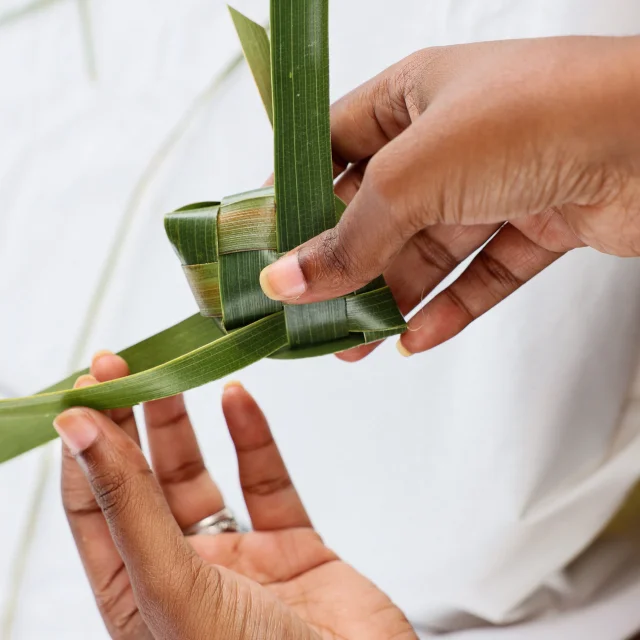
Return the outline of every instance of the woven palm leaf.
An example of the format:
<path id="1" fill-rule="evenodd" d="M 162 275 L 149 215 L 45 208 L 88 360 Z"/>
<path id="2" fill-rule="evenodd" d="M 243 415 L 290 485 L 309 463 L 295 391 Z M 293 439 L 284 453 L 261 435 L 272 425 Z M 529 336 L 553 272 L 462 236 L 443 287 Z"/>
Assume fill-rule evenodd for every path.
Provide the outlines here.
<path id="1" fill-rule="evenodd" d="M 189 205 L 165 216 L 166 233 L 178 256 L 201 313 L 119 353 L 128 361 L 132 376 L 76 390 L 71 388 L 80 371 L 35 396 L 0 401 L 0 463 L 55 438 L 52 420 L 61 411 L 72 406 L 88 406 L 100 410 L 128 406 L 186 391 L 230 374 L 265 357 L 294 359 L 328 354 L 403 332 L 407 326 L 382 278 L 346 297 L 307 305 L 285 305 L 266 298 L 259 285 L 259 272 L 283 254 L 336 224 L 345 207 L 333 194 L 329 113 L 328 0 L 271 0 L 271 44 L 264 28 L 232 9 L 231 14 L 247 59 L 274 130 L 274 186 L 240 194 L 217 201 Z"/>

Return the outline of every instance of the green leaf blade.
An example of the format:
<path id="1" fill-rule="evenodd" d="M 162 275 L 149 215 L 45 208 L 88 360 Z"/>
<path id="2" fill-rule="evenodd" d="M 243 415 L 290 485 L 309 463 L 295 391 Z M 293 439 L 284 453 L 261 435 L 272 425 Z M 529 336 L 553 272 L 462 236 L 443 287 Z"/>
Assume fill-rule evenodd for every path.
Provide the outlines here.
<path id="1" fill-rule="evenodd" d="M 270 45 L 268 35 L 265 28 L 247 17 L 232 7 L 228 6 L 229 11 L 241 43 L 244 55 L 255 81 L 270 122 L 273 123 L 272 89 L 270 62 Z"/>
<path id="2" fill-rule="evenodd" d="M 334 202 L 329 110 L 328 0 L 271 0 L 272 72 L 274 116 L 275 181 L 277 214 L 278 250 L 285 253 L 333 226 L 336 220 Z"/>
<path id="3" fill-rule="evenodd" d="M 223 321 L 227 330 L 233 330 L 266 316 L 282 311 L 282 304 L 265 296 L 259 284 L 259 276 L 261 271 L 275 260 L 277 256 L 275 252 L 267 250 L 259 251 L 245 251 L 223 255 L 220 259 L 220 284 L 223 303 Z"/>
<path id="4" fill-rule="evenodd" d="M 62 411 L 73 406 L 86 406 L 101 410 L 135 405 L 146 401 L 174 395 L 218 379 L 267 357 L 287 345 L 284 312 L 279 312 L 226 336 L 212 320 L 195 316 L 121 353 L 135 373 L 125 378 L 75 390 L 71 388 L 76 374 L 39 395 L 23 398 L 0 401 L 0 463 L 56 438 L 51 421 Z M 58 388 L 66 383 L 70 383 L 66 389 Z"/>

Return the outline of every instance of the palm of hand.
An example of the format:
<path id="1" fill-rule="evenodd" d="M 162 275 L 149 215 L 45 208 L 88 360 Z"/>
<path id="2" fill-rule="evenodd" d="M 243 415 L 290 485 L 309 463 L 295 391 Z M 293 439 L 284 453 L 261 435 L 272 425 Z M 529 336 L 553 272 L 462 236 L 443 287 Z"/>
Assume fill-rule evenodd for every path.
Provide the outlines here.
<path id="1" fill-rule="evenodd" d="M 308 527 L 269 532 L 252 532 L 245 534 L 227 534 L 216 536 L 194 536 L 191 540 L 194 550 L 208 563 L 224 567 L 257 583 L 269 591 L 283 604 L 290 608 L 324 640 L 352 639 L 365 638 L 372 640 L 392 638 L 414 640 L 415 634 L 402 612 L 372 583 L 328 549 L 316 532 Z"/>

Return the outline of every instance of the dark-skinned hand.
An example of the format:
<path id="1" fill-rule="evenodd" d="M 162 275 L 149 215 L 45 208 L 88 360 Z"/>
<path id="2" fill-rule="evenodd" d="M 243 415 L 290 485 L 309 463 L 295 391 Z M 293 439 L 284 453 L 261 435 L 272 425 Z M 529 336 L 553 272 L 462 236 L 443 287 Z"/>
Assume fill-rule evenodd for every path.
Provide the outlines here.
<path id="1" fill-rule="evenodd" d="M 350 293 L 383 273 L 403 313 L 408 314 L 465 259 L 484 246 L 464 273 L 413 317 L 398 346 L 405 355 L 425 351 L 449 339 L 569 251 L 586 245 L 616 256 L 640 256 L 640 37 L 568 37 L 494 42 L 430 49 L 417 52 L 342 98 L 332 107 L 331 126 L 337 193 L 350 204 L 337 227 L 306 243 L 263 271 L 261 281 L 266 294 L 294 305 L 323 300 Z M 364 346 L 340 356 L 352 361 L 368 354 L 373 346 Z"/>
<path id="2" fill-rule="evenodd" d="M 119 640 L 363 640 L 416 640 L 415 634 L 401 611 L 376 587 L 327 548 L 317 534 L 292 483 L 261 409 L 238 383 L 227 385 L 221 403 L 236 451 L 241 485 L 253 528 L 252 532 L 184 536 L 182 530 L 225 507 L 221 493 L 206 469 L 181 395 L 148 403 L 144 407 L 151 462 L 149 466 L 141 450 L 135 418 L 131 409 L 114 410 L 107 414 L 83 408 L 70 409 L 55 420 L 64 444 L 62 487 L 64 505 L 75 541 L 103 618 L 112 638 Z M 75 386 L 86 386 L 128 375 L 125 360 L 103 351 L 92 360 L 91 375 L 80 378 Z"/>

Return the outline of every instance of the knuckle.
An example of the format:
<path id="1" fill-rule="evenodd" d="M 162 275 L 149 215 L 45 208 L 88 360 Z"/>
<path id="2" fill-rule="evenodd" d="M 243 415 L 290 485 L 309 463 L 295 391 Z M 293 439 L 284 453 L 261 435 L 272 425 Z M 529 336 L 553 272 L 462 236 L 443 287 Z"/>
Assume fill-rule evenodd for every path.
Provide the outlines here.
<path id="1" fill-rule="evenodd" d="M 322 234 L 310 250 L 302 250 L 300 254 L 300 264 L 307 280 L 311 282 L 318 281 L 327 282 L 331 288 L 338 289 L 345 281 L 356 278 L 359 271 L 357 262 L 349 248 L 345 236 L 341 231 L 339 226 L 329 230 Z"/>
<path id="2" fill-rule="evenodd" d="M 190 610 L 195 609 L 203 612 L 205 619 L 207 611 L 219 611 L 224 604 L 222 579 L 221 575 L 217 569 L 210 565 L 205 565 L 199 558 L 193 558 L 185 575 L 185 580 L 188 584 L 185 587 L 184 592 L 186 596 L 185 602 L 187 603 Z"/>
<path id="3" fill-rule="evenodd" d="M 96 590 L 94 596 L 98 607 L 109 627 L 113 637 L 121 639 L 139 637 L 134 634 L 140 622 L 139 612 L 127 574 L 125 566 L 121 565 L 102 587 Z"/>
<path id="4" fill-rule="evenodd" d="M 189 424 L 190 420 L 186 407 L 182 406 L 177 413 L 172 413 L 159 419 L 159 420 L 151 425 L 154 431 L 158 430 L 179 428 Z"/>
<path id="5" fill-rule="evenodd" d="M 344 242 L 338 229 L 336 228 L 329 231 L 323 238 L 319 248 L 322 258 L 320 262 L 321 265 L 326 265 L 329 269 L 340 277 L 348 276 L 352 270 L 352 265 L 349 253 L 344 246 Z"/>
<path id="6" fill-rule="evenodd" d="M 454 285 L 445 289 L 442 293 L 449 301 L 457 309 L 461 316 L 465 325 L 470 323 L 476 319 L 478 315 L 465 301 L 463 296 L 458 293 L 454 283 Z"/>
<path id="7" fill-rule="evenodd" d="M 412 242 L 421 258 L 426 264 L 444 273 L 449 273 L 458 266 L 459 262 L 447 247 L 433 238 L 430 234 L 428 229 L 424 229 L 416 233 L 412 238 Z"/>
<path id="8" fill-rule="evenodd" d="M 110 520 L 118 517 L 123 511 L 127 509 L 136 494 L 135 489 L 135 485 L 139 480 L 141 476 L 146 476 L 152 473 L 149 469 L 140 469 L 133 472 L 129 472 L 122 469 L 115 469 L 102 474 L 94 476 L 94 489 L 96 500 L 100 506 L 106 518 Z"/>
<path id="9" fill-rule="evenodd" d="M 410 55 L 399 63 L 398 71 L 395 77 L 396 89 L 396 94 L 403 96 L 404 105 L 413 120 L 425 111 L 434 98 L 438 88 L 444 76 L 443 70 L 448 67 L 448 61 L 452 47 L 433 47 L 420 50 Z"/>
<path id="10" fill-rule="evenodd" d="M 398 163 L 396 158 L 387 158 L 385 153 L 378 153 L 371 159 L 365 173 L 363 183 L 363 189 L 374 196 L 377 201 L 384 205 L 389 205 L 394 202 L 398 194 L 399 187 L 398 168 Z"/>
<path id="11" fill-rule="evenodd" d="M 488 290 L 496 290 L 500 296 L 504 292 L 511 292 L 520 287 L 523 283 L 505 264 L 493 256 L 487 251 L 483 251 L 477 256 L 478 266 L 478 274 Z"/>
<path id="12" fill-rule="evenodd" d="M 403 65 L 401 64 L 395 73 L 385 76 L 371 88 L 371 96 L 367 98 L 373 106 L 374 115 L 387 139 L 392 139 L 409 126 L 414 118 L 414 114 L 409 111 L 406 99 L 406 92 L 405 81 L 403 77 Z"/>
<path id="13" fill-rule="evenodd" d="M 385 212 L 387 217 L 386 222 L 390 230 L 395 236 L 406 241 L 414 234 L 424 227 L 432 214 L 422 189 L 414 189 L 411 174 L 407 169 L 407 160 L 396 153 L 390 154 L 383 151 L 377 154 L 370 162 L 366 171 L 361 192 L 371 199 L 369 208 Z"/>
<path id="14" fill-rule="evenodd" d="M 188 460 L 173 468 L 157 472 L 157 479 L 161 485 L 174 485 L 188 483 L 196 479 L 206 472 L 203 460 L 199 457 L 198 459 Z"/>
<path id="15" fill-rule="evenodd" d="M 246 444 L 240 444 L 236 445 L 236 451 L 239 453 L 246 454 L 250 453 L 255 454 L 258 452 L 263 452 L 266 454 L 274 449 L 277 454 L 277 447 L 275 442 L 271 433 L 270 432 L 262 439 Z"/>
<path id="16" fill-rule="evenodd" d="M 581 242 L 563 216 L 562 210 L 557 207 L 552 207 L 542 214 L 539 226 L 535 231 L 536 235 L 531 239 L 543 248 L 554 253 L 563 254 L 579 246 Z"/>
<path id="17" fill-rule="evenodd" d="M 392 95 L 402 96 L 402 105 L 408 112 L 412 120 L 425 110 L 427 105 L 421 90 L 425 53 L 421 51 L 412 54 L 403 60 L 399 65 L 397 74 L 393 78 L 394 87 Z"/>
<path id="18" fill-rule="evenodd" d="M 64 511 L 68 518 L 82 517 L 102 512 L 92 493 L 87 494 L 85 490 L 77 490 L 67 487 L 63 487 L 62 495 Z"/>
<path id="19" fill-rule="evenodd" d="M 291 488 L 293 486 L 291 479 L 288 474 L 286 474 L 271 478 L 263 478 L 256 482 L 246 482 L 242 484 L 243 493 L 250 495 L 262 497 L 273 495 Z"/>

